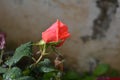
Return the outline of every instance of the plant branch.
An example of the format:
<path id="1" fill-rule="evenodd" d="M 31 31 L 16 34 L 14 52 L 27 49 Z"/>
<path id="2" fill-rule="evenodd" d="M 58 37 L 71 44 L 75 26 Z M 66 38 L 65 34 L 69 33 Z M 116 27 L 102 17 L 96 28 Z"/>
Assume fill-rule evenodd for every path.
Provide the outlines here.
<path id="1" fill-rule="evenodd" d="M 42 58 L 45 53 L 46 49 L 46 44 L 44 44 L 43 47 L 43 49 L 41 54 L 39 58 L 38 59 L 35 64 L 37 64 Z"/>
<path id="2" fill-rule="evenodd" d="M 61 55 L 61 53 L 55 48 L 57 47 L 51 46 L 54 52 L 56 52 L 57 55 Z"/>
<path id="3" fill-rule="evenodd" d="M 43 56 L 42 53 L 38 59 L 35 64 L 37 64 L 42 58 Z"/>

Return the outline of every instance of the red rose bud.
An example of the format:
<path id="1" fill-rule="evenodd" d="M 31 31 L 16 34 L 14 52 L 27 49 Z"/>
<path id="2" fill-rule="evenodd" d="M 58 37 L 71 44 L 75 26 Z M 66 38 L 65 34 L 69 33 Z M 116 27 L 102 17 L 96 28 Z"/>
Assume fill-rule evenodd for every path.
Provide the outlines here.
<path id="1" fill-rule="evenodd" d="M 0 33 L 0 49 L 4 49 L 5 47 L 5 42 L 6 44 L 5 39 L 5 34 L 4 33 Z"/>
<path id="2" fill-rule="evenodd" d="M 51 27 L 46 30 L 47 31 L 42 32 L 42 38 L 46 43 L 57 42 L 61 42 L 57 45 L 55 46 L 59 46 L 58 47 L 62 45 L 66 39 L 70 36 L 70 32 L 69 34 L 67 25 L 63 24 L 61 21 L 57 20 Z"/>

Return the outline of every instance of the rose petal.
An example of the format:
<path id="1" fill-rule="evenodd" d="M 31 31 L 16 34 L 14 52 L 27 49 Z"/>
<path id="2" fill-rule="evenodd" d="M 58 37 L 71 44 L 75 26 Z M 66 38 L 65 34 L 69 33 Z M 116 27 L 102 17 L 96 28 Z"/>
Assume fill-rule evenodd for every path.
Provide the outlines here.
<path id="1" fill-rule="evenodd" d="M 61 21 L 57 20 L 51 27 L 46 30 L 47 31 L 42 32 L 42 39 L 47 43 L 53 42 L 57 42 L 62 41 L 60 44 L 62 45 L 66 39 L 70 36 L 70 33 L 68 31 L 67 25 L 63 24 Z"/>

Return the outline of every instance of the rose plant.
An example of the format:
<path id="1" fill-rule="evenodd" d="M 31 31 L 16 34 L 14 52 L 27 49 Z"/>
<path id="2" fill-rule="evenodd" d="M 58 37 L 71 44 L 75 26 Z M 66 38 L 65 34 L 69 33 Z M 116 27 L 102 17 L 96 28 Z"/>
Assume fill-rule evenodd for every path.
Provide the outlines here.
<path id="1" fill-rule="evenodd" d="M 57 47 L 61 47 L 66 40 L 66 39 L 70 37 L 70 33 L 69 33 L 67 25 L 63 23 L 59 20 L 57 20 L 54 24 L 49 27 L 51 28 L 49 28 L 43 32 L 42 33 L 42 39 L 39 41 L 34 43 L 32 42 L 28 42 L 19 46 L 14 52 L 12 56 L 11 55 L 7 55 L 6 57 L 6 52 L 4 52 L 5 44 L 5 34 L 1 33 L 0 34 L 0 52 L 1 50 L 0 59 L 0 80 L 98 80 L 105 79 L 105 80 L 109 79 L 108 75 L 109 76 L 113 77 L 120 76 L 118 72 L 111 68 L 106 64 L 100 64 L 93 70 L 89 72 L 83 72 L 82 76 L 80 73 L 76 72 L 73 70 L 64 70 L 64 61 L 65 61 L 62 55 L 58 52 Z M 52 55 L 49 53 L 55 53 L 56 55 L 54 61 L 47 57 L 46 55 Z M 35 52 L 33 49 L 37 47 L 39 48 L 38 51 Z M 34 52 L 36 54 L 33 54 Z M 51 49 L 52 51 L 49 50 Z M 107 75 L 107 79 L 106 77 Z M 34 56 L 35 55 L 37 56 Z"/>
<path id="2" fill-rule="evenodd" d="M 50 64 L 51 62 L 48 58 L 42 59 L 43 57 L 49 54 L 49 52 L 46 52 L 49 47 L 54 51 L 57 52 L 57 51 L 56 47 L 60 47 L 70 35 L 69 31 L 68 33 L 68 29 L 67 25 L 66 25 L 59 20 L 58 20 L 51 26 L 46 31 L 42 32 L 42 40 L 36 43 L 30 42 L 23 44 L 16 49 L 13 56 L 9 57 L 2 58 L 0 59 L 5 61 L 1 62 L 0 73 L 3 80 L 51 80 L 60 80 L 61 75 L 62 73 L 63 67 L 62 62 L 63 64 L 63 59 L 59 60 L 61 55 L 59 54 L 57 54 L 55 61 L 55 66 L 53 66 Z M 1 55 L 2 57 L 4 52 L 2 50 L 4 49 L 5 45 L 5 35 L 1 33 L 0 34 L 0 43 Z M 17 65 L 24 57 L 28 59 L 30 59 L 31 63 L 26 65 L 21 65 L 23 66 L 22 67 L 19 66 Z M 33 55 L 33 48 L 31 47 L 38 46 L 39 48 L 39 49 L 36 53 L 37 56 L 39 56 L 39 58 L 35 58 Z M 57 68 L 57 67 L 61 66 L 61 69 Z M 48 77 L 43 77 L 46 76 L 51 76 L 50 78 Z M 22 68 L 24 66 L 26 67 Z"/>
<path id="3" fill-rule="evenodd" d="M 53 48 L 56 47 L 60 47 L 64 42 L 70 35 L 69 31 L 68 33 L 68 29 L 67 25 L 63 24 L 61 21 L 57 20 L 52 26 L 49 27 L 51 28 L 49 28 L 43 32 L 42 33 L 42 40 L 35 45 L 37 45 L 41 46 L 43 50 L 40 57 L 39 58 L 36 62 L 37 64 L 41 59 L 44 54 L 45 55 L 46 46 L 49 46 Z"/>

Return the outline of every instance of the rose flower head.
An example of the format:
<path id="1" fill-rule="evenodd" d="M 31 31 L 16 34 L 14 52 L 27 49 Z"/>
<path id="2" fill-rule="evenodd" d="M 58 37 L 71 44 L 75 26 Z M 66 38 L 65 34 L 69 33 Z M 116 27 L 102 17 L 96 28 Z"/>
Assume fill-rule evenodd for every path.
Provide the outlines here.
<path id="1" fill-rule="evenodd" d="M 56 45 L 57 47 L 61 46 L 64 42 L 70 35 L 69 31 L 68 33 L 68 29 L 67 25 L 63 24 L 60 20 L 57 20 L 51 27 L 50 25 L 50 29 L 49 27 L 46 31 L 42 32 L 42 38 L 45 42 L 46 43 L 58 43 L 56 42 L 60 43 Z"/>

